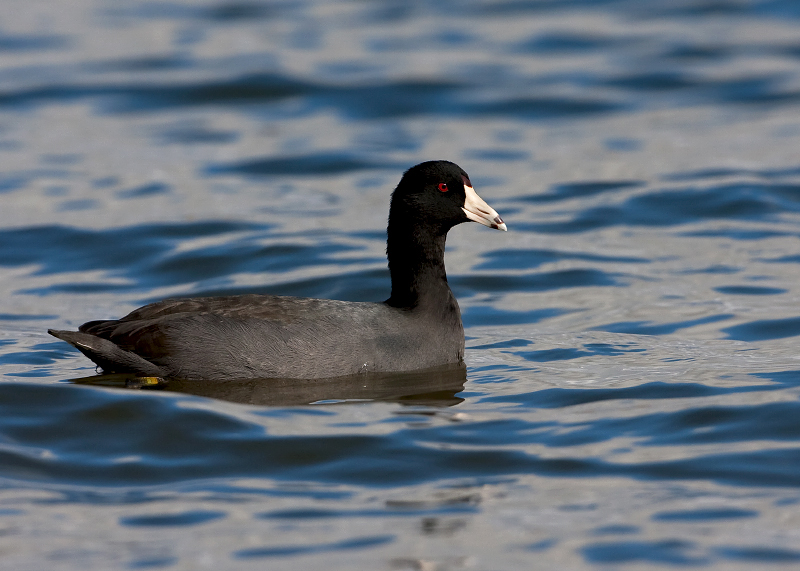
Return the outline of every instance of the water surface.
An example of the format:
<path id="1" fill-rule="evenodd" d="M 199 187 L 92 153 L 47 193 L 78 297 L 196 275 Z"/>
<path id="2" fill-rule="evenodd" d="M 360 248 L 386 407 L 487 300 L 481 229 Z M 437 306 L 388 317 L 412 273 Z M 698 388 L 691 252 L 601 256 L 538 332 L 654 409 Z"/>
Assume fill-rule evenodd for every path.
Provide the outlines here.
<path id="1" fill-rule="evenodd" d="M 800 245 L 800 13 L 791 1 L 458 2 L 126 2 L 82 0 L 70 4 L 12 1 L 0 8 L 0 459 L 0 566 L 11 569 L 505 569 L 796 568 L 800 562 L 800 365 L 797 354 Z M 167 389 L 138 388 L 121 376 L 99 377 L 82 354 L 45 334 L 47 328 L 73 328 L 90 319 L 118 317 L 141 304 L 168 296 L 266 293 L 380 302 L 390 293 L 384 251 L 389 195 L 404 169 L 429 159 L 452 159 L 469 172 L 478 192 L 507 220 L 508 234 L 466 223 L 450 232 L 446 262 L 450 282 L 462 308 L 467 337 L 466 370 L 373 378 L 364 383 L 242 382 L 223 386 L 173 383 Z"/>

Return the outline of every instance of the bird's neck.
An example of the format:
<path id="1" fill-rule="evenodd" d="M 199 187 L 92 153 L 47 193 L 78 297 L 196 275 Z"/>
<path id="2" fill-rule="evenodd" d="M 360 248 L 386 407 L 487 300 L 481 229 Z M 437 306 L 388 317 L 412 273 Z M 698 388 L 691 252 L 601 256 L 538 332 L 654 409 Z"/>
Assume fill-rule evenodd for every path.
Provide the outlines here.
<path id="1" fill-rule="evenodd" d="M 444 261 L 446 234 L 435 235 L 418 228 L 394 228 L 390 225 L 388 230 L 387 251 L 392 287 L 391 296 L 386 303 L 394 307 L 413 308 L 420 306 L 449 304 L 454 298 L 447 282 Z"/>

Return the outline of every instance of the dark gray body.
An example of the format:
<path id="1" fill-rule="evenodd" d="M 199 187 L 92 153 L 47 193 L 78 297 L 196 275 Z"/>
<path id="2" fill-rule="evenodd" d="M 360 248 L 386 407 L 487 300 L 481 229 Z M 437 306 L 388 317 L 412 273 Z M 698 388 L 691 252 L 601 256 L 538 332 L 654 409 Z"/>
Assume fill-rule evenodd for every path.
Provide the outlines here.
<path id="1" fill-rule="evenodd" d="M 369 372 L 408 371 L 463 361 L 464 335 L 457 303 L 450 293 L 450 303 L 443 307 L 448 311 L 431 311 L 424 305 L 412 309 L 392 307 L 384 303 L 359 303 L 320 299 L 249 295 L 230 297 L 167 300 L 140 308 L 122 319 L 86 323 L 79 332 L 50 331 L 54 335 L 71 343 L 108 372 L 133 372 L 140 375 L 194 379 L 299 378 L 327 378 Z"/>

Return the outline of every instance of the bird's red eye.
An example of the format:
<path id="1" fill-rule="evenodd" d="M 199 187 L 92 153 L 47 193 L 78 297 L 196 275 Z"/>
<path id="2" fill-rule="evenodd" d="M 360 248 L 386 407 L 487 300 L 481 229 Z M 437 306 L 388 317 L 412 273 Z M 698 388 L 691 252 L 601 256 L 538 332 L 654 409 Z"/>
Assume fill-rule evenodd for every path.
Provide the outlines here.
<path id="1" fill-rule="evenodd" d="M 439 183 L 438 186 L 439 191 L 443 192 L 447 192 L 448 191 L 448 187 L 446 183 Z"/>

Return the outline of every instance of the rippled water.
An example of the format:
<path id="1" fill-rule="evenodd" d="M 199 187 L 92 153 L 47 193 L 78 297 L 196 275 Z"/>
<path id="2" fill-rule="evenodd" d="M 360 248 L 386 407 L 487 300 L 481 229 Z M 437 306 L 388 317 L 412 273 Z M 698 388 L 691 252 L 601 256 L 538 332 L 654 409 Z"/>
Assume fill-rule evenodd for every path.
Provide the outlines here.
<path id="1" fill-rule="evenodd" d="M 639 569 L 675 566 L 735 569 L 800 566 L 800 365 L 796 348 L 800 329 L 800 10 L 792 0 L 361 2 L 27 2 L 7 0 L 0 9 L 0 565 L 8 569 Z M 469 223 L 450 232 L 446 266 L 467 326 L 467 370 L 369 378 L 368 382 L 172 383 L 167 390 L 137 390 L 121 376 L 98 377 L 88 360 L 44 331 L 124 314 L 140 304 L 168 296 L 254 292 L 378 301 L 390 292 L 384 253 L 389 194 L 405 168 L 429 158 L 456 160 L 510 226 L 507 235 Z"/>

